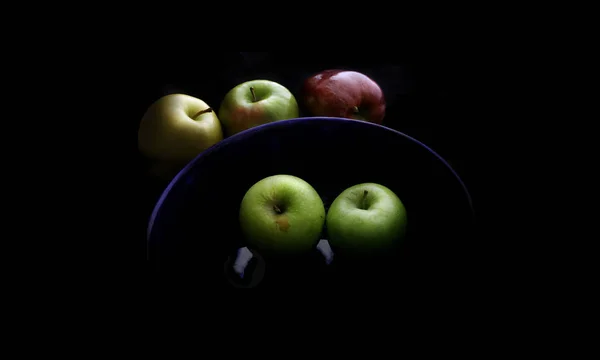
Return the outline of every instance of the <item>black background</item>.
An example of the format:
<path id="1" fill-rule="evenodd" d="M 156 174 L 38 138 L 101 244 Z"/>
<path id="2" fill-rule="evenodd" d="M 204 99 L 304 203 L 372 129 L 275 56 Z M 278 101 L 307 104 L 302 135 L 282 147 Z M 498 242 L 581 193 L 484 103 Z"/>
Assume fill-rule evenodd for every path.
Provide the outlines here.
<path id="1" fill-rule="evenodd" d="M 334 68 L 349 69 L 362 72 L 373 78 L 381 87 L 385 94 L 387 106 L 384 125 L 402 132 L 426 144 L 449 162 L 463 180 L 470 191 L 478 215 L 482 202 L 483 160 L 488 133 L 497 116 L 494 85 L 499 76 L 497 72 L 474 59 L 454 59 L 450 56 L 440 57 L 429 53 L 427 58 L 405 57 L 392 52 L 370 53 L 366 56 L 350 56 L 346 54 L 333 52 L 320 52 L 318 56 L 293 52 L 215 52 L 212 56 L 204 58 L 198 68 L 211 70 L 194 72 L 186 71 L 165 63 L 161 73 L 131 64 L 131 73 L 143 80 L 129 82 L 127 94 L 135 94 L 135 101 L 127 100 L 131 108 L 129 133 L 136 160 L 134 183 L 134 188 L 139 196 L 132 209 L 135 214 L 135 248 L 139 250 L 137 258 L 143 261 L 145 254 L 145 239 L 147 222 L 154 205 L 167 183 L 147 176 L 147 163 L 135 149 L 139 122 L 148 106 L 162 96 L 171 93 L 183 93 L 200 98 L 214 108 L 218 108 L 223 97 L 232 87 L 244 81 L 261 78 L 277 81 L 297 94 L 304 79 L 318 71 Z M 393 158 L 394 154 L 381 154 Z"/>

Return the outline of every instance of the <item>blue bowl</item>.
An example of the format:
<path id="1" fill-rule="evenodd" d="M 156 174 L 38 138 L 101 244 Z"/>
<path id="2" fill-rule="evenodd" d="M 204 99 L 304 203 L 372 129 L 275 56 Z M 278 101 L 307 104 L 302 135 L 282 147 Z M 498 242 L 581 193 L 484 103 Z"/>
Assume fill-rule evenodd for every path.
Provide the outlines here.
<path id="1" fill-rule="evenodd" d="M 197 289 L 223 289 L 239 287 L 227 270 L 241 248 L 246 246 L 238 224 L 239 205 L 246 191 L 255 183 L 265 177 L 277 174 L 291 174 L 304 179 L 316 189 L 327 207 L 346 187 L 365 182 L 381 183 L 391 189 L 403 200 L 408 218 L 407 234 L 402 245 L 382 258 L 346 258 L 334 251 L 333 261 L 327 262 L 319 251 L 292 259 L 263 258 L 255 251 L 256 268 L 262 269 L 252 283 L 260 288 L 364 286 L 394 287 L 405 283 L 426 282 L 430 284 L 461 274 L 473 237 L 474 214 L 470 196 L 464 184 L 446 161 L 425 145 L 402 133 L 376 124 L 339 118 L 312 117 L 280 121 L 256 127 L 227 138 L 196 157 L 172 180 L 156 204 L 147 229 L 148 258 L 159 277 L 172 285 L 188 286 L 193 283 Z M 324 228 L 323 238 L 328 237 Z"/>

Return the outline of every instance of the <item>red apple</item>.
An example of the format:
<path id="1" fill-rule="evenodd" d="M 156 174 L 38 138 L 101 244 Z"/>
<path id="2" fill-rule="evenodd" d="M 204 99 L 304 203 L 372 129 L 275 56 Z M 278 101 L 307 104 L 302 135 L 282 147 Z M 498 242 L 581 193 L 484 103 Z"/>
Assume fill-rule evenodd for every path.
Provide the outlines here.
<path id="1" fill-rule="evenodd" d="M 377 83 L 362 73 L 352 71 L 331 69 L 321 72 L 312 76 L 305 80 L 303 90 L 302 99 L 308 111 L 314 116 L 342 117 L 381 124 L 385 115 L 386 104 L 383 92 Z"/>

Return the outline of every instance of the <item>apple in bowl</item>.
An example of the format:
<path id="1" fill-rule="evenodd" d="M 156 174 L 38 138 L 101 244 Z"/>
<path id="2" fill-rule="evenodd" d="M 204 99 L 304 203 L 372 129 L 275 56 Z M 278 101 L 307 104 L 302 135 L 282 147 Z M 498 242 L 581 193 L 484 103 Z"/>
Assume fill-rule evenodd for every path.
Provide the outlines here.
<path id="1" fill-rule="evenodd" d="M 348 252 L 368 254 L 380 253 L 390 251 L 402 241 L 406 233 L 407 219 L 406 210 L 403 203 L 395 193 L 384 185 L 373 183 L 362 183 L 351 187 L 343 191 L 333 202 L 328 210 L 326 221 L 330 243 L 334 247 Z"/>
<path id="2" fill-rule="evenodd" d="M 302 179 L 291 175 L 280 174 L 267 177 L 254 184 L 245 194 L 240 205 L 239 218 L 242 231 L 250 245 L 267 254 L 298 254 L 309 251 L 316 246 L 320 238 L 326 215 L 324 205 L 318 193 L 312 186 Z"/>
<path id="3" fill-rule="evenodd" d="M 314 116 L 339 117 L 381 124 L 385 116 L 386 104 L 383 92 L 376 82 L 364 74 L 354 71 L 331 69 L 312 75 L 304 81 L 302 92 L 302 100 L 307 110 Z"/>

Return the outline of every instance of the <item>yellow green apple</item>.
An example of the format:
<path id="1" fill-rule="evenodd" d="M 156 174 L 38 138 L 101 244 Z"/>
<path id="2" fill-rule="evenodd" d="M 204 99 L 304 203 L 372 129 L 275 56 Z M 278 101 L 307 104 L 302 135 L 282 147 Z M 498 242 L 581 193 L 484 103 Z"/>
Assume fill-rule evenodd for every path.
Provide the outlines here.
<path id="1" fill-rule="evenodd" d="M 223 134 L 220 122 L 214 110 L 205 102 L 195 97 L 183 94 L 170 94 L 162 97 L 152 104 L 144 114 L 139 127 L 138 136 L 138 146 L 141 153 L 158 164 L 159 168 L 185 165 L 200 153 L 223 139 Z"/>

